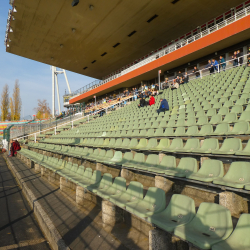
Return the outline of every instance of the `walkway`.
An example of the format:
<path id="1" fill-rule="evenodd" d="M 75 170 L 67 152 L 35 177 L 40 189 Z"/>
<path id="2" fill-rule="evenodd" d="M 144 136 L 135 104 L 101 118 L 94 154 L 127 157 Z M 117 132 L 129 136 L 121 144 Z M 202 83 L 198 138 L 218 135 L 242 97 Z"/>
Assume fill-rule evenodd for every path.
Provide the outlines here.
<path id="1" fill-rule="evenodd" d="M 39 227 L 32 210 L 28 204 L 28 203 L 23 195 L 21 190 L 11 172 L 8 168 L 5 161 L 0 154 L 0 250 L 12 249 L 29 250 L 46 250 L 50 248 Z"/>

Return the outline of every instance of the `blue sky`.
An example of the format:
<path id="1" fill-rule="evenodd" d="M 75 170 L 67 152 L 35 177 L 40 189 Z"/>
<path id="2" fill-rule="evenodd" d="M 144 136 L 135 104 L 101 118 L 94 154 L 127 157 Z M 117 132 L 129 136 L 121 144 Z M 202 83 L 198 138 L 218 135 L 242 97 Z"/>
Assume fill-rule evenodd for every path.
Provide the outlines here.
<path id="1" fill-rule="evenodd" d="M 10 94 L 12 95 L 15 80 L 18 79 L 20 84 L 22 104 L 22 110 L 21 117 L 35 114 L 33 109 L 37 106 L 37 99 L 46 99 L 51 107 L 52 101 L 52 74 L 49 65 L 43 64 L 35 61 L 11 54 L 6 52 L 4 41 L 8 15 L 8 11 L 11 7 L 9 4 L 9 0 L 1 0 L 0 3 L 0 95 L 4 85 L 8 83 L 10 90 Z M 76 90 L 95 80 L 95 79 L 89 77 L 66 71 L 70 85 L 72 91 Z M 63 75 L 59 75 L 59 90 L 61 98 L 61 107 L 63 103 L 62 97 L 67 87 L 66 82 Z M 56 110 L 58 110 L 57 103 L 57 98 L 56 101 Z"/>

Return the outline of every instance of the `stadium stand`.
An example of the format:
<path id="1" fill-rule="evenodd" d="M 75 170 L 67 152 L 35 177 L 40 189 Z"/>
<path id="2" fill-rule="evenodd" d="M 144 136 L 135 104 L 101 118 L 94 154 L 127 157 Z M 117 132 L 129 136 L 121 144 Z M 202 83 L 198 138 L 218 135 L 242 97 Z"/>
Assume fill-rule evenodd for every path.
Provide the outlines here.
<path id="1" fill-rule="evenodd" d="M 24 145 L 17 155 L 29 165 L 59 185 L 62 189 L 66 187 L 74 191 L 76 200 L 81 199 L 79 192 L 80 188 L 90 193 L 91 197 L 96 196 L 108 201 L 127 212 L 142 219 L 145 223 L 149 223 L 201 249 L 250 249 L 250 241 L 246 234 L 250 231 L 249 210 L 250 170 L 249 157 L 250 153 L 249 130 L 250 96 L 250 67 L 240 66 L 225 71 L 191 81 L 175 90 L 165 89 L 155 98 L 155 105 L 138 108 L 138 101 L 96 119 L 74 123 L 74 126 L 66 126 L 55 134 L 47 132 L 45 138 L 40 139 L 39 143 L 30 142 Z M 164 113 L 157 114 L 161 98 L 167 99 L 170 109 Z"/>

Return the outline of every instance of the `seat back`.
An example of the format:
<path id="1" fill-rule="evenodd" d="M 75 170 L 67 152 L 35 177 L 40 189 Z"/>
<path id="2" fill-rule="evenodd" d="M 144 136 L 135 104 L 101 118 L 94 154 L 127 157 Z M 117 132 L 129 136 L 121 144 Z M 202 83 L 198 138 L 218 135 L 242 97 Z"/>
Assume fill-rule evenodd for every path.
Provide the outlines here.
<path id="1" fill-rule="evenodd" d="M 209 177 L 223 177 L 224 175 L 224 170 L 222 161 L 218 160 L 210 159 L 208 159 L 204 161 L 198 173 Z"/>
<path id="2" fill-rule="evenodd" d="M 225 180 L 227 180 L 231 182 L 244 183 L 250 183 L 250 162 L 249 162 L 237 161 L 239 162 L 235 162 L 231 163 L 229 170 L 223 178 Z"/>
<path id="3" fill-rule="evenodd" d="M 163 166 L 167 168 L 176 168 L 176 158 L 173 156 L 168 155 L 164 155 L 161 161 L 160 166 Z"/>
<path id="4" fill-rule="evenodd" d="M 144 196 L 144 201 L 148 202 L 151 206 L 152 209 L 153 207 L 153 210 L 159 212 L 164 210 L 166 206 L 166 202 L 165 193 L 162 189 L 155 187 L 149 187 L 148 191 L 147 192 L 145 198 Z"/>
<path id="5" fill-rule="evenodd" d="M 134 199 L 143 199 L 143 185 L 139 182 L 135 181 L 131 181 L 126 191 L 126 193 L 132 196 L 132 198 L 132 200 L 134 196 L 135 197 Z"/>
<path id="6" fill-rule="evenodd" d="M 197 164 L 197 160 L 195 158 L 187 157 L 182 157 L 177 168 L 183 170 L 186 174 L 186 175 L 197 172 L 198 167 Z"/>

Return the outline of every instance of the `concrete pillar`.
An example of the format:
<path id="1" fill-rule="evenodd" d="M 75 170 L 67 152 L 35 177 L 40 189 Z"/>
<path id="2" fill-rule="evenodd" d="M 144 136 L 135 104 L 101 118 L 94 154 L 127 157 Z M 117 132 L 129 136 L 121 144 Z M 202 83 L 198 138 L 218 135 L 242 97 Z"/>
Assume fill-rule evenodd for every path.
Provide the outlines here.
<path id="1" fill-rule="evenodd" d="M 41 166 L 39 164 L 35 164 L 34 166 L 35 172 L 36 172 L 40 173 L 41 171 Z"/>
<path id="2" fill-rule="evenodd" d="M 112 203 L 106 200 L 103 200 L 102 203 L 102 221 L 103 227 L 106 231 L 111 232 L 116 223 L 122 221 L 123 217 L 122 213 L 123 211 L 122 209 L 116 206 Z"/>
<path id="3" fill-rule="evenodd" d="M 244 46 L 243 49 L 243 55 L 244 55 L 243 59 L 243 63 L 246 63 L 247 59 L 247 56 L 248 50 L 247 46 Z"/>
<path id="4" fill-rule="evenodd" d="M 60 188 L 62 191 L 66 191 L 67 192 L 68 190 L 75 191 L 76 189 L 76 185 L 74 183 L 63 177 L 60 177 Z M 53 181 L 56 179 L 52 177 L 50 174 L 49 179 L 50 177 L 51 176 L 52 182 Z"/>
<path id="5" fill-rule="evenodd" d="M 231 192 L 226 191 L 219 194 L 219 204 L 229 209 L 233 217 L 239 218 L 242 213 L 248 213 L 248 205 L 247 201 L 243 199 L 244 198 L 232 192 Z"/>
<path id="6" fill-rule="evenodd" d="M 101 198 L 95 194 L 82 187 L 78 186 L 76 186 L 76 203 L 81 206 L 86 207 L 88 207 L 89 202 L 90 202 L 97 205 L 101 206 Z"/>
<path id="7" fill-rule="evenodd" d="M 174 184 L 175 183 L 169 180 L 164 177 L 160 176 L 155 176 L 155 187 L 162 189 L 167 193 L 172 190 L 172 187 Z"/>
<path id="8" fill-rule="evenodd" d="M 229 57 L 229 53 L 226 53 L 225 55 L 226 67 L 229 67 L 230 66 L 230 62 L 227 61 L 232 59 Z"/>
<path id="9" fill-rule="evenodd" d="M 164 231 L 160 229 L 156 228 L 154 229 L 149 231 L 149 250 L 189 250 L 189 247 L 187 243 L 174 236 L 173 236 L 165 231 Z"/>

